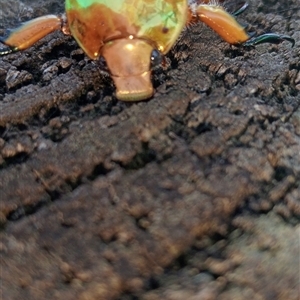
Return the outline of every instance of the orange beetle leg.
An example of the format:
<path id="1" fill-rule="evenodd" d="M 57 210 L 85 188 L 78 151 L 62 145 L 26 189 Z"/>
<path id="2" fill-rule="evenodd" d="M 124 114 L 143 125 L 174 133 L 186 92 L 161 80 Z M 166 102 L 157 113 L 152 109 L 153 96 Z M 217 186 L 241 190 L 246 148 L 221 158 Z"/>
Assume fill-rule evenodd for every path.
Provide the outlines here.
<path id="1" fill-rule="evenodd" d="M 193 16 L 207 25 L 212 29 L 222 38 L 227 42 L 234 45 L 238 45 L 251 46 L 263 43 L 271 43 L 276 44 L 280 43 L 284 41 L 289 41 L 294 47 L 295 40 L 289 36 L 271 33 L 264 34 L 259 36 L 255 37 L 250 36 L 244 29 L 235 19 L 232 15 L 226 12 L 221 6 L 213 5 L 199 4 L 196 8 L 192 9 Z M 236 12 L 233 14 L 237 15 L 244 11 L 247 7 L 247 5 L 244 5 Z"/>
<path id="2" fill-rule="evenodd" d="M 0 55 L 3 55 L 22 50 L 26 49 L 42 38 L 56 30 L 61 30 L 67 33 L 64 22 L 63 18 L 53 15 L 45 15 L 47 16 L 40 17 L 27 22 L 18 28 L 10 32 L 6 38 L 0 38 L 0 41 L 9 47 L 0 49 Z"/>
<path id="3" fill-rule="evenodd" d="M 205 5 L 201 4 L 196 9 L 196 14 L 198 17 L 198 19 L 207 25 L 212 29 L 223 39 L 227 42 L 231 44 L 241 44 L 245 42 L 251 38 L 245 31 L 243 27 L 237 22 L 233 16 L 228 13 L 220 6 L 209 5 Z"/>

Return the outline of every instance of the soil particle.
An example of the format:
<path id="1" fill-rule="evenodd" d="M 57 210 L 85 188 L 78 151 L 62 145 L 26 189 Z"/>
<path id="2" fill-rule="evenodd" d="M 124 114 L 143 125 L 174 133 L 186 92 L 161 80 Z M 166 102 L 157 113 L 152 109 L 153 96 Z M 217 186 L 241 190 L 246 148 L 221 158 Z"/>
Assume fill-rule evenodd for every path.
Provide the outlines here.
<path id="1" fill-rule="evenodd" d="M 116 100 L 112 81 L 106 73 L 99 70 L 100 63 L 89 60 L 73 39 L 57 32 L 48 36 L 29 49 L 0 58 L 0 215 L 1 295 L 3 299 L 63 299 L 68 300 L 131 299 L 254 300 L 299 300 L 300 144 L 300 63 L 300 13 L 297 0 L 281 1 L 252 1 L 249 9 L 237 18 L 249 24 L 249 30 L 259 33 L 274 32 L 291 35 L 297 41 L 292 49 L 287 42 L 276 45 L 265 44 L 249 48 L 228 46 L 201 23 L 185 31 L 168 55 L 164 66 L 154 70 L 153 81 L 156 91 L 152 100 L 136 103 L 123 103 Z M 12 28 L 21 22 L 48 13 L 62 13 L 63 1 L 0 1 L 3 14 L 0 28 Z M 235 3 L 226 1 L 228 9 Z"/>

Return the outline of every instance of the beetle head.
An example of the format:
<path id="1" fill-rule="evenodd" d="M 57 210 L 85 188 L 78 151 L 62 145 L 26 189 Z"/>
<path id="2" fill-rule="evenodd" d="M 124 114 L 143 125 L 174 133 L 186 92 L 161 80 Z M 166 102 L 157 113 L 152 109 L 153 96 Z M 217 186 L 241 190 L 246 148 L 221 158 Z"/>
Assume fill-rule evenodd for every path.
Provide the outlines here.
<path id="1" fill-rule="evenodd" d="M 137 101 L 150 98 L 154 92 L 151 80 L 151 63 L 156 57 L 153 58 L 153 52 L 154 56 L 160 53 L 156 50 L 154 50 L 153 46 L 145 40 L 141 39 L 127 38 L 121 38 L 123 39 L 118 39 L 105 43 L 102 49 L 101 54 L 105 59 L 112 78 L 116 87 L 116 95 L 119 100 L 128 101 Z"/>

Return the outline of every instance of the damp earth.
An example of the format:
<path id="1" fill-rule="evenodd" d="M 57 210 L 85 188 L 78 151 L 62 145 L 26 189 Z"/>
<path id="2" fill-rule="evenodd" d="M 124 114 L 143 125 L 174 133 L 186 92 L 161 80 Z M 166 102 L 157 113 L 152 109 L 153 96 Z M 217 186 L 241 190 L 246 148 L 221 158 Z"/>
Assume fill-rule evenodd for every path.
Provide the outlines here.
<path id="1" fill-rule="evenodd" d="M 282 1 L 251 1 L 249 9 L 237 18 L 242 24 L 249 24 L 249 31 L 258 33 L 273 32 L 291 35 L 297 41 L 293 49 L 288 42 L 277 45 L 266 44 L 248 48 L 230 46 L 202 24 L 188 28 L 167 56 L 165 65 L 154 71 L 153 80 L 156 92 L 152 100 L 136 103 L 124 103 L 116 100 L 112 80 L 103 72 L 99 71 L 99 64 L 88 59 L 73 39 L 58 32 L 48 36 L 26 51 L 0 58 L 0 206 L 1 299 L 40 299 L 91 300 L 95 299 L 190 300 L 295 300 L 299 299 L 300 173 L 300 13 L 298 0 Z M 49 13 L 60 13 L 64 10 L 62 1 L 12 1 L 0 0 L 1 10 L 0 28 L 12 28 L 21 22 Z"/>

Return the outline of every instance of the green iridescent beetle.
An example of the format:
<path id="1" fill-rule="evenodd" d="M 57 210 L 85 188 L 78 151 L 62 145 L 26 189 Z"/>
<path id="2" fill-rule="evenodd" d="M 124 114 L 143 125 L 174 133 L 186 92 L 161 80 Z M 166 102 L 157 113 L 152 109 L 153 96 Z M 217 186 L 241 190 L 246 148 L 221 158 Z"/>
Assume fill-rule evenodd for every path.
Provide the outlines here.
<path id="1" fill-rule="evenodd" d="M 48 15 L 30 21 L 9 33 L 7 37 L 0 39 L 0 41 L 8 47 L 0 49 L 0 55 L 5 55 L 17 51 L 24 50 L 46 35 L 56 30 L 60 30 L 64 33 L 72 35 L 87 55 L 92 59 L 96 60 L 101 57 L 105 59 L 111 76 L 116 87 L 116 95 L 119 100 L 128 101 L 138 101 L 150 98 L 154 93 L 151 81 L 151 68 L 153 64 L 160 62 L 161 56 L 166 54 L 174 44 L 185 26 L 200 21 L 205 23 L 221 36 L 226 42 L 236 45 L 254 45 L 262 43 L 279 43 L 285 40 L 290 41 L 294 46 L 295 40 L 288 36 L 270 33 L 255 37 L 251 37 L 236 21 L 233 15 L 227 13 L 218 1 L 196 0 L 65 0 L 66 14 L 62 16 Z M 246 3 L 234 14 L 236 15 L 246 9 Z"/>
<path id="2" fill-rule="evenodd" d="M 150 67 L 151 59 L 153 60 L 160 56 L 160 53 L 166 54 L 175 42 L 181 31 L 186 21 L 187 5 L 186 1 L 178 0 L 153 0 L 149 1 L 133 0 L 102 1 L 84 0 L 66 0 L 66 11 L 68 23 L 71 33 L 88 56 L 93 59 L 98 59 L 100 55 L 104 57 L 117 90 L 117 98 L 124 101 L 145 99 L 151 97 L 153 93 L 153 88 L 151 82 L 151 72 Z"/>

